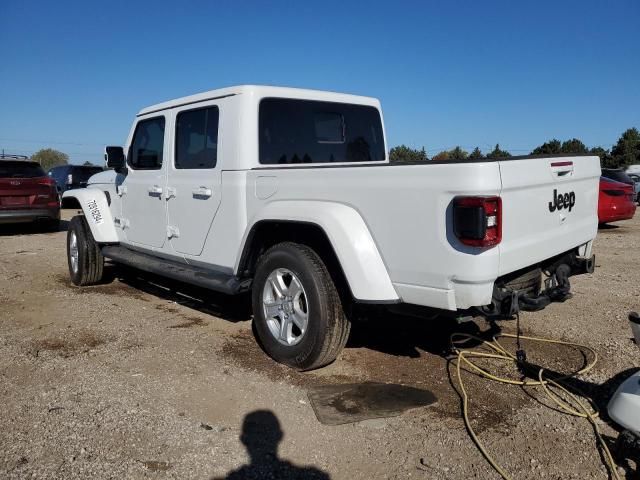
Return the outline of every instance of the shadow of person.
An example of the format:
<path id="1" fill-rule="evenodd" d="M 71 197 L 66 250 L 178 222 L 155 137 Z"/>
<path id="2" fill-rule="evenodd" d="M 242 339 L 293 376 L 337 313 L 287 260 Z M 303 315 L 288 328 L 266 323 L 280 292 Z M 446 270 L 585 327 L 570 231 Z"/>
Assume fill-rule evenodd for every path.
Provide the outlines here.
<path id="1" fill-rule="evenodd" d="M 278 458 L 278 444 L 283 440 L 283 434 L 278 418 L 269 410 L 258 410 L 245 415 L 240 439 L 246 448 L 251 462 L 228 474 L 224 480 L 247 480 L 270 479 L 287 480 L 292 479 L 329 480 L 330 476 L 326 473 L 313 467 L 302 467 L 296 466 L 289 462 Z M 223 480 L 219 477 L 211 480 Z"/>

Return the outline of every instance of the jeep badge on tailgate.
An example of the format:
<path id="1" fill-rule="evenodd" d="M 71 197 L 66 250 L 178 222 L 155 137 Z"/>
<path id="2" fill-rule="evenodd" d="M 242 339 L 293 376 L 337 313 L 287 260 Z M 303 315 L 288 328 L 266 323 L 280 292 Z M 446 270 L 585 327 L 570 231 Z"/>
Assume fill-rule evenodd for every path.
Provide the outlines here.
<path id="1" fill-rule="evenodd" d="M 554 189 L 553 194 L 553 199 L 548 205 L 550 213 L 557 210 L 561 210 L 564 208 L 568 208 L 569 211 L 571 211 L 575 204 L 575 192 L 572 191 L 567 193 L 562 194 L 558 194 L 556 189 Z"/>

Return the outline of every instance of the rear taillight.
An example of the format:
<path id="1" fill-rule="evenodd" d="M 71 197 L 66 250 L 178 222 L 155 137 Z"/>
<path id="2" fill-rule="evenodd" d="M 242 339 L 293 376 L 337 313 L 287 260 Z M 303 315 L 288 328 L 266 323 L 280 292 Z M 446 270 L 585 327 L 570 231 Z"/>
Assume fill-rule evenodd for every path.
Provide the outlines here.
<path id="1" fill-rule="evenodd" d="M 623 190 L 616 190 L 606 189 L 601 191 L 610 196 L 623 196 L 625 195 L 625 191 Z"/>
<path id="2" fill-rule="evenodd" d="M 461 243 L 471 246 L 480 247 L 489 247 L 497 245 L 501 242 L 502 230 L 501 198 L 496 196 L 476 196 L 472 197 L 456 197 L 454 200 L 453 217 L 454 233 Z"/>
<path id="3" fill-rule="evenodd" d="M 66 180 L 66 184 L 71 185 L 73 182 L 73 178 L 72 174 L 68 174 Z"/>
<path id="4" fill-rule="evenodd" d="M 49 177 L 45 177 L 38 181 L 38 184 L 49 187 L 49 192 L 46 194 L 38 194 L 37 197 L 43 199 L 50 199 L 58 201 L 58 194 L 55 180 Z"/>
<path id="5" fill-rule="evenodd" d="M 49 177 L 45 177 L 36 182 L 40 185 L 43 185 L 53 187 L 56 185 L 55 180 Z"/>

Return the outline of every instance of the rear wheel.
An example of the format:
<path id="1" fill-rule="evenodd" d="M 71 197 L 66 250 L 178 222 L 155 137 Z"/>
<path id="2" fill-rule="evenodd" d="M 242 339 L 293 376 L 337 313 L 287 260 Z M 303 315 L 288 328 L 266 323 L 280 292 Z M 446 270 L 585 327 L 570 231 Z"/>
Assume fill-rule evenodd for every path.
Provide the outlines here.
<path id="1" fill-rule="evenodd" d="M 84 216 L 79 215 L 72 218 L 69 224 L 69 229 L 67 235 L 67 246 L 68 264 L 71 281 L 78 286 L 86 286 L 98 283 L 102 280 L 103 275 L 104 259 L 101 253 L 99 246 L 95 241 Z"/>
<path id="2" fill-rule="evenodd" d="M 258 340 L 268 355 L 279 362 L 300 370 L 309 370 L 329 364 L 336 358 L 346 343 L 350 329 L 350 324 L 343 310 L 339 295 L 324 263 L 315 251 L 304 245 L 288 242 L 276 245 L 267 251 L 259 261 L 253 283 L 252 301 L 254 314 L 254 327 Z"/>

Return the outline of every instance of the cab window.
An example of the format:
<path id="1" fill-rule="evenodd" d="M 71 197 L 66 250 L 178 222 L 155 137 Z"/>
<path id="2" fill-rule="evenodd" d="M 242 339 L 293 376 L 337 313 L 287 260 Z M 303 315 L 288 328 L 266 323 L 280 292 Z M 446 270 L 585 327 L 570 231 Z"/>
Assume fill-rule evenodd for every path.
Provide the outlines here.
<path id="1" fill-rule="evenodd" d="M 138 170 L 156 170 L 162 168 L 165 122 L 164 117 L 157 117 L 141 121 L 137 124 L 131 145 L 129 150 L 128 163 L 131 168 Z"/>
<path id="2" fill-rule="evenodd" d="M 175 169 L 210 169 L 215 167 L 217 162 L 218 137 L 219 109 L 215 106 L 181 112 L 177 115 L 176 126 Z"/>
<path id="3" fill-rule="evenodd" d="M 346 104 L 341 103 L 279 98 L 266 98 L 261 101 L 259 109 L 259 161 L 263 164 L 289 164 L 384 161 L 386 157 L 381 118 L 379 111 L 374 106 Z"/>

